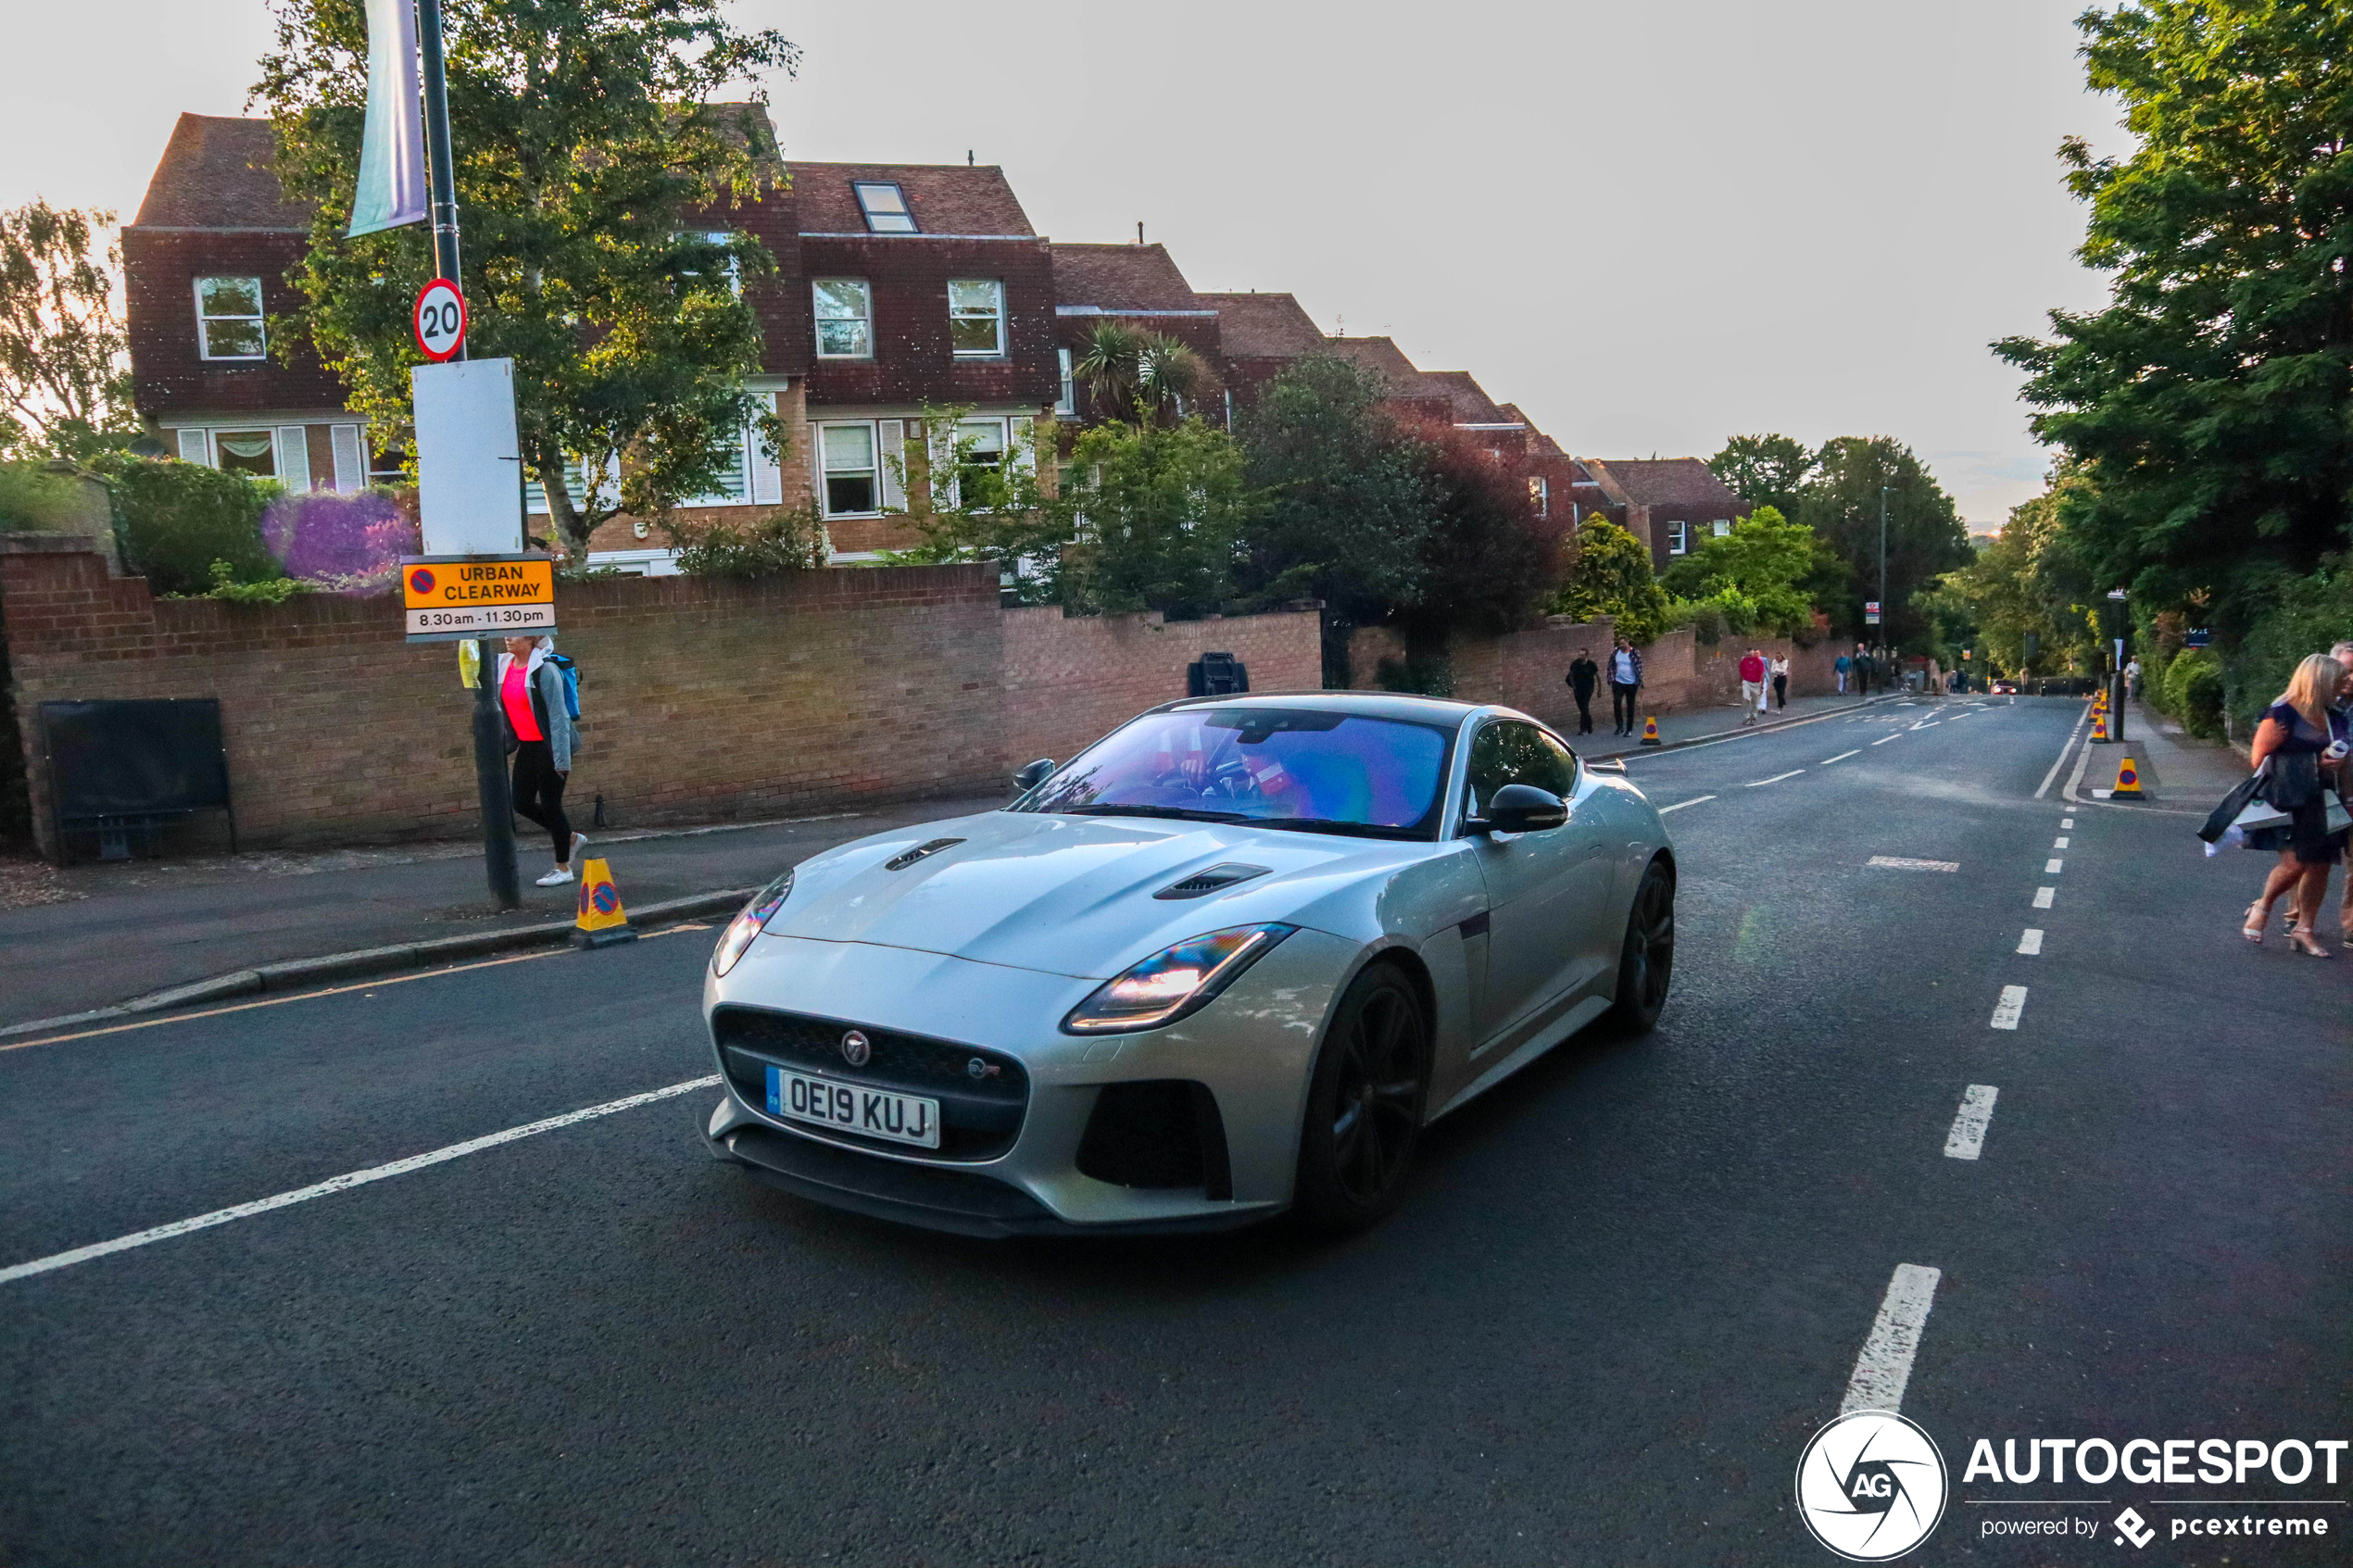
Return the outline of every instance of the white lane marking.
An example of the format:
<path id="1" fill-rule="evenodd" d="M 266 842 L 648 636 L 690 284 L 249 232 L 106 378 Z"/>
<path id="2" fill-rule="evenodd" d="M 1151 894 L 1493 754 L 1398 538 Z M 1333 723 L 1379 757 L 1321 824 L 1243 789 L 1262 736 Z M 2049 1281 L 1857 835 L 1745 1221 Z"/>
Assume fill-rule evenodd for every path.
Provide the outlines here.
<path id="1" fill-rule="evenodd" d="M 1793 770 L 1765 779 L 1751 782 L 1743 787 L 1759 787 L 1797 776 L 1806 771 L 1802 768 Z"/>
<path id="2" fill-rule="evenodd" d="M 2062 834 L 2055 838 L 2053 845 L 2054 849 L 2065 849 L 2070 847 L 2070 836 Z"/>
<path id="3" fill-rule="evenodd" d="M 2071 772 L 2063 790 L 2063 796 L 2071 804 L 2080 802 L 2079 791 L 2087 770 L 2095 743 L 2087 738 L 2084 742 L 2075 768 Z"/>
<path id="4" fill-rule="evenodd" d="M 91 1261 L 94 1259 L 246 1218 L 406 1173 L 534 1135 L 719 1085 L 719 1076 L 710 1075 L 566 1113 L 373 1167 L 332 1177 L 323 1182 L 1 1269 L 0 1284 Z"/>
<path id="5" fill-rule="evenodd" d="M 2075 744 L 2076 737 L 2087 721 L 2089 707 L 2088 702 L 2064 741 L 2059 754 L 2034 794 L 2033 798 L 2042 798 L 2046 795 Z"/>
<path id="6" fill-rule="evenodd" d="M 2062 818 L 2060 825 L 2063 829 L 2072 829 L 2075 825 L 2074 819 L 2070 816 Z"/>
<path id="7" fill-rule="evenodd" d="M 2046 886 L 2037 888 L 2032 900 L 2032 907 L 2039 909 L 2052 909 L 2055 897 L 2055 888 Z"/>
<path id="8" fill-rule="evenodd" d="M 1899 1411 L 1921 1336 L 1942 1273 L 1937 1268 L 1904 1263 L 1897 1264 L 1867 1340 L 1858 1357 L 1841 1407 L 1842 1415 L 1862 1410 Z"/>
<path id="9" fill-rule="evenodd" d="M 1870 743 L 1873 746 L 1887 744 L 1895 739 L 1900 738 L 1905 732 L 1899 731 Z"/>
<path id="10" fill-rule="evenodd" d="M 1859 754 L 1859 748 L 1840 754 L 1825 760 L 1819 765 L 1828 765 L 1838 762 Z"/>
<path id="11" fill-rule="evenodd" d="M 1943 721 L 1928 721 L 1913 724 L 1910 728 L 1915 731 L 1935 726 Z"/>
<path id="12" fill-rule="evenodd" d="M 1980 1160 L 1982 1143 L 1998 1092 L 1994 1085 L 1971 1085 L 1967 1087 L 1944 1149 L 1945 1157 L 1968 1160 Z"/>
<path id="13" fill-rule="evenodd" d="M 2016 952 L 2024 956 L 2038 956 L 2042 952 L 2045 932 L 2038 928 L 2026 928 L 2023 932 Z"/>
<path id="14" fill-rule="evenodd" d="M 1658 808 L 1658 811 L 1663 814 L 1718 798 L 1715 795 L 1705 795 L 1681 801 L 1668 806 Z"/>
<path id="15" fill-rule="evenodd" d="M 2061 873 L 2063 867 L 2063 859 L 2057 858 L 2047 859 L 2045 870 L 2045 874 L 2056 875 Z"/>
<path id="16" fill-rule="evenodd" d="M 2024 985 L 2007 985 L 2002 988 L 2001 995 L 1989 1023 L 1993 1029 L 2013 1031 L 2017 1030 L 2028 992 Z"/>
<path id="17" fill-rule="evenodd" d="M 1912 871 L 1956 872 L 1959 870 L 1958 862 L 1882 856 L 1873 856 L 1867 862 L 1867 866 Z"/>

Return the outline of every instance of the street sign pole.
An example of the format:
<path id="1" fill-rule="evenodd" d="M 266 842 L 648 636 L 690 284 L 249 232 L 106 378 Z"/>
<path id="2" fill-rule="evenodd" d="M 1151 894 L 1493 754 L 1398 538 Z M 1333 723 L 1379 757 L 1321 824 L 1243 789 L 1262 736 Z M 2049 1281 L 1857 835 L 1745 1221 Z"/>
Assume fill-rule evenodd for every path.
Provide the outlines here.
<path id="1" fill-rule="evenodd" d="M 511 794 L 505 765 L 504 732 L 496 704 L 496 644 L 487 637 L 475 641 L 478 662 L 472 718 L 472 737 L 488 885 L 500 909 L 515 909 L 522 903 L 516 862 Z M 424 97 L 432 244 L 436 276 L 462 289 L 459 220 L 447 86 L 440 0 L 417 0 Z M 467 358 L 462 341 L 455 357 Z"/>

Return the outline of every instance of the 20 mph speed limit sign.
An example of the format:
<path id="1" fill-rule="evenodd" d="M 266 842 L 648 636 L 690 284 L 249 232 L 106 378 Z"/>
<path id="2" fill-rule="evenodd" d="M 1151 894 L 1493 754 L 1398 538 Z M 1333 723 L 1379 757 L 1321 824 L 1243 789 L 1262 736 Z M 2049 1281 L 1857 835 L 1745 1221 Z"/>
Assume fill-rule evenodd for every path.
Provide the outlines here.
<path id="1" fill-rule="evenodd" d="M 463 344 L 467 321 L 465 303 L 457 286 L 447 279 L 436 278 L 419 290 L 414 307 L 415 340 L 425 358 L 434 362 L 445 362 L 457 355 Z"/>

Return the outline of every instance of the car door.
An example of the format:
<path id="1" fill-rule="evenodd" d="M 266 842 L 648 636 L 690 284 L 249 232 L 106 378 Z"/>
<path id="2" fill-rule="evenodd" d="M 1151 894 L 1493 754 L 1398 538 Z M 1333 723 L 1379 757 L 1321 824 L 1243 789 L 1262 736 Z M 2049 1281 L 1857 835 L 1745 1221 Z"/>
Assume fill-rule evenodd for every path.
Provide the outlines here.
<path id="1" fill-rule="evenodd" d="M 1560 828 L 1519 834 L 1490 834 L 1480 838 L 1478 858 L 1489 898 L 1488 959 L 1478 1034 L 1483 1046 L 1544 1015 L 1556 1000 L 1592 978 L 1595 964 L 1592 931 L 1607 895 L 1610 866 L 1599 835 L 1578 814 L 1581 767 L 1566 746 L 1533 722 L 1511 718 L 1486 721 L 1472 740 L 1466 772 L 1466 813 L 1481 817 L 1495 791 L 1511 783 L 1530 784 L 1559 796 L 1571 806 L 1569 822 Z"/>

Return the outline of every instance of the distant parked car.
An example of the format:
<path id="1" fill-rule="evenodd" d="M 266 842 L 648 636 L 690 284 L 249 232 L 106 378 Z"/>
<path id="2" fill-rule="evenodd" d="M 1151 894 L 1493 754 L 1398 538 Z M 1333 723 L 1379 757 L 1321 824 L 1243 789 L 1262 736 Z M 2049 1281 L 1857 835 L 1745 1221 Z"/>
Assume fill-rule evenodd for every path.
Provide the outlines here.
<path id="1" fill-rule="evenodd" d="M 2019 695 L 2019 686 L 2017 681 L 2007 679 L 1995 679 L 1990 685 L 1990 692 L 1994 695 Z"/>

